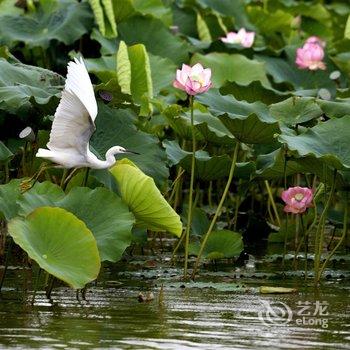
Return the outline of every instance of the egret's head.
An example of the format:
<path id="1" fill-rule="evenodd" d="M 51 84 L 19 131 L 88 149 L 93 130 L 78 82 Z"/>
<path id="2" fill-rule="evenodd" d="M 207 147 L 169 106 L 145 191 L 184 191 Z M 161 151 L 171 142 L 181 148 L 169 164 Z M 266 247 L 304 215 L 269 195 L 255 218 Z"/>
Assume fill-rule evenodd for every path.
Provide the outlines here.
<path id="1" fill-rule="evenodd" d="M 116 146 L 114 147 L 115 153 L 115 154 L 130 153 L 135 154 L 139 154 L 139 153 L 129 150 L 121 146 Z"/>

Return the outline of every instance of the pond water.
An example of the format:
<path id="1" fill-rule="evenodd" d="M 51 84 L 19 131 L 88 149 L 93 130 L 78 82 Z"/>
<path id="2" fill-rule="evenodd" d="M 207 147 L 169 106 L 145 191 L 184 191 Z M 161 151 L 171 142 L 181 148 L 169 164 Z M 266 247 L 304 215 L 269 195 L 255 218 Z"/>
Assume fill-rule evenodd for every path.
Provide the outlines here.
<path id="1" fill-rule="evenodd" d="M 89 287 L 85 300 L 78 301 L 74 291 L 62 286 L 54 289 L 51 302 L 39 291 L 32 306 L 32 291 L 25 293 L 17 290 L 22 286 L 28 272 L 14 269 L 9 271 L 7 282 L 0 298 L 0 349 L 28 348 L 52 349 L 56 348 L 85 349 L 261 349 L 350 349 L 350 311 L 349 300 L 350 282 L 348 276 L 334 277 L 324 283 L 321 288 L 304 287 L 301 278 L 278 280 L 276 273 L 280 264 L 269 265 L 268 271 L 262 267 L 250 274 L 243 271 L 238 280 L 236 275 L 228 270 L 218 273 L 209 271 L 201 282 L 183 284 L 178 277 L 182 270 L 176 269 L 167 269 L 151 261 L 148 268 L 140 268 L 137 264 L 126 272 L 105 266 L 103 279 L 95 286 Z M 261 294 L 258 289 L 260 285 L 297 287 L 299 292 L 290 294 Z M 140 303 L 137 298 L 140 291 L 146 293 L 152 291 L 155 297 L 153 301 Z M 161 282 L 164 286 L 159 300 Z M 273 273 L 276 278 L 269 278 Z"/>

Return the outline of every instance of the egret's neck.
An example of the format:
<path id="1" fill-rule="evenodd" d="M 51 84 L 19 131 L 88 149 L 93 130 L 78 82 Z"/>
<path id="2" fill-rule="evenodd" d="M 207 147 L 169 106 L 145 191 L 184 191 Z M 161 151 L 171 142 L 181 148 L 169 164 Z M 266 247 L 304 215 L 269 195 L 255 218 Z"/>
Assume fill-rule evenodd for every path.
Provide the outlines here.
<path id="1" fill-rule="evenodd" d="M 112 166 L 116 162 L 115 155 L 121 153 L 122 153 L 119 146 L 116 146 L 112 147 L 107 151 L 105 156 L 106 160 L 107 161 L 105 161 L 108 168 Z"/>

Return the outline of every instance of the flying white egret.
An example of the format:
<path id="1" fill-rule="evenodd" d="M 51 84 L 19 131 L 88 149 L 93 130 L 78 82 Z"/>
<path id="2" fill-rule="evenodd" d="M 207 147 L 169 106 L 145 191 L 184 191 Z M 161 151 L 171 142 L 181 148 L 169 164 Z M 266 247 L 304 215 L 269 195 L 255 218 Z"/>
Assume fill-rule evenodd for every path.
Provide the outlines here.
<path id="1" fill-rule="evenodd" d="M 89 149 L 89 141 L 96 128 L 94 122 L 97 115 L 97 105 L 91 81 L 82 58 L 69 62 L 68 71 L 65 85 L 60 102 L 55 113 L 47 149 L 39 149 L 36 156 L 47 159 L 60 166 L 67 169 L 84 167 L 96 169 L 103 169 L 111 167 L 116 161 L 114 155 L 124 153 L 137 153 L 127 150 L 120 146 L 111 147 L 106 153 L 104 161 L 97 158 Z"/>

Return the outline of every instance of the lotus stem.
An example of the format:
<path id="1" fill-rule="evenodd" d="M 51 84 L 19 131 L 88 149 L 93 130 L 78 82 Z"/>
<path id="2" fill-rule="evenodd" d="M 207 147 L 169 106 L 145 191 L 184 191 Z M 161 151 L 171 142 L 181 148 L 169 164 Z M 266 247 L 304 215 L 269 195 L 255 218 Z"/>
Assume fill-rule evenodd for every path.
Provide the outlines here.
<path id="1" fill-rule="evenodd" d="M 64 169 L 63 172 L 61 179 L 60 186 L 63 190 L 64 186 L 65 180 L 68 174 L 68 170 L 66 169 Z"/>
<path id="2" fill-rule="evenodd" d="M 191 169 L 190 185 L 189 192 L 188 213 L 187 218 L 187 222 L 185 234 L 185 251 L 184 274 L 184 279 L 188 278 L 187 277 L 188 269 L 188 261 L 189 241 L 190 231 L 192 219 L 193 201 L 193 193 L 195 170 L 195 161 L 196 143 L 194 127 L 194 115 L 193 100 L 193 96 L 189 96 L 190 101 L 191 123 L 192 146 Z"/>
<path id="3" fill-rule="evenodd" d="M 10 178 L 9 165 L 9 164 L 7 161 L 4 165 L 5 177 L 5 184 L 9 182 Z"/>
<path id="4" fill-rule="evenodd" d="M 270 198 L 270 202 L 272 206 L 277 222 L 279 227 L 281 227 L 281 223 L 279 215 L 275 201 L 272 193 L 271 189 L 267 180 L 264 181 L 268 194 L 269 198 Z"/>
<path id="5" fill-rule="evenodd" d="M 41 269 L 39 266 L 35 282 L 33 294 L 32 301 L 32 305 L 34 304 L 35 300 L 36 294 L 38 287 L 39 282 L 41 273 Z"/>
<path id="6" fill-rule="evenodd" d="M 180 238 L 173 251 L 172 256 L 170 261 L 171 265 L 173 262 L 174 264 L 175 256 L 180 246 L 185 238 L 185 234 L 182 234 Z M 199 196 L 199 187 L 198 185 L 195 198 L 193 204 L 194 209 L 197 205 L 198 200 Z"/>
<path id="7" fill-rule="evenodd" d="M 84 177 L 82 185 L 84 187 L 86 187 L 89 175 L 90 170 L 91 169 L 87 167 L 85 171 Z"/>
<path id="8" fill-rule="evenodd" d="M 342 235 L 340 239 L 336 245 L 327 257 L 318 273 L 317 280 L 319 281 L 322 275 L 322 274 L 326 267 L 328 263 L 339 247 L 343 242 L 346 236 L 348 227 L 348 196 L 347 191 L 345 195 L 346 198 L 343 221 L 343 228 Z"/>
<path id="9" fill-rule="evenodd" d="M 321 276 L 320 269 L 320 263 L 323 243 L 324 237 L 324 226 L 326 218 L 335 189 L 337 171 L 335 168 L 331 187 L 331 189 L 324 208 L 322 212 L 320 217 L 318 226 L 317 227 L 315 241 L 315 259 L 314 263 L 315 275 L 315 283 L 316 285 L 319 281 Z"/>
<path id="10" fill-rule="evenodd" d="M 4 265 L 4 269 L 3 273 L 1 277 L 0 284 L 0 292 L 1 292 L 3 284 L 8 267 L 10 257 L 12 249 L 13 241 L 11 238 L 8 244 L 8 247 L 5 259 Z"/>
<path id="11" fill-rule="evenodd" d="M 213 229 L 221 210 L 227 195 L 233 178 L 234 172 L 236 165 L 240 143 L 237 139 L 232 161 L 228 179 L 223 193 L 213 218 L 208 229 L 208 230 L 204 236 L 203 240 L 201 244 L 200 248 L 195 264 L 192 274 L 192 279 L 194 279 L 197 270 L 200 262 L 201 257 L 208 239 Z"/>

